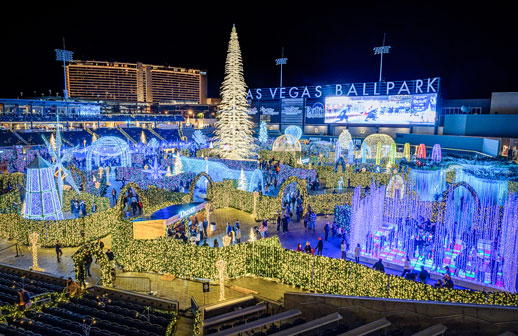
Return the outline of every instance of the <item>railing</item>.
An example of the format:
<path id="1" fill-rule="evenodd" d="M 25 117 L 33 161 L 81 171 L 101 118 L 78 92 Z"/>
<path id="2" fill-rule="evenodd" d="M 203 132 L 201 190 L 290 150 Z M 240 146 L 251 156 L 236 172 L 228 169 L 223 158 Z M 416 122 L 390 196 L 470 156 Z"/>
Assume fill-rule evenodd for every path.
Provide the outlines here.
<path id="1" fill-rule="evenodd" d="M 117 127 L 118 130 L 129 140 L 135 145 L 137 144 L 137 141 L 136 141 L 125 131 L 120 127 Z"/>
<path id="2" fill-rule="evenodd" d="M 99 136 L 89 128 L 85 128 L 85 129 L 89 134 L 98 138 Z"/>
<path id="3" fill-rule="evenodd" d="M 146 277 L 138 277 L 116 276 L 113 287 L 119 289 L 128 291 L 132 291 L 142 293 L 151 293 L 151 280 Z"/>
<path id="4" fill-rule="evenodd" d="M 154 136 L 163 141 L 166 141 L 163 137 L 158 134 L 155 130 L 151 128 L 147 128 L 147 130 L 149 130 Z"/>
<path id="5" fill-rule="evenodd" d="M 17 243 L 10 245 L 4 248 L 0 249 L 0 252 L 5 250 L 9 249 L 14 246 L 15 248 L 16 253 L 15 257 L 23 257 L 22 253 L 21 255 L 21 250 L 18 243 Z"/>
<path id="6" fill-rule="evenodd" d="M 26 145 L 30 145 L 29 142 L 28 142 L 20 136 L 17 132 L 12 129 L 9 130 L 21 141 Z"/>

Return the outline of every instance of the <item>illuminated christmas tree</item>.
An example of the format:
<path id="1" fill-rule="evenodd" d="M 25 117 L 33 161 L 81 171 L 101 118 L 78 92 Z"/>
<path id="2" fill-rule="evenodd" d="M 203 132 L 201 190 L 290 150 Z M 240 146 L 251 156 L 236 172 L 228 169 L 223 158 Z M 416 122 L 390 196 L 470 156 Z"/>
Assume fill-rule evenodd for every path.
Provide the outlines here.
<path id="1" fill-rule="evenodd" d="M 260 126 L 259 137 L 259 141 L 262 145 L 266 144 L 267 140 L 268 140 L 267 129 L 267 125 L 265 121 L 261 121 Z"/>
<path id="2" fill-rule="evenodd" d="M 249 107 L 246 97 L 247 93 L 246 85 L 243 74 L 243 67 L 237 32 L 235 26 L 232 29 L 227 55 L 225 70 L 225 78 L 222 84 L 221 91 L 221 102 L 219 106 L 220 116 L 219 120 L 216 124 L 216 142 L 215 146 L 217 151 L 223 158 L 232 159 L 240 159 L 247 158 L 255 148 L 253 137 L 253 123 L 247 112 Z"/>
<path id="3" fill-rule="evenodd" d="M 240 178 L 239 176 L 238 185 L 238 189 L 241 190 L 246 191 L 247 189 L 247 180 L 245 175 L 243 169 L 241 169 Z"/>
<path id="4" fill-rule="evenodd" d="M 180 153 L 178 151 L 178 154 L 177 154 L 174 166 L 174 175 L 178 175 L 182 173 L 183 165 L 182 165 Z"/>

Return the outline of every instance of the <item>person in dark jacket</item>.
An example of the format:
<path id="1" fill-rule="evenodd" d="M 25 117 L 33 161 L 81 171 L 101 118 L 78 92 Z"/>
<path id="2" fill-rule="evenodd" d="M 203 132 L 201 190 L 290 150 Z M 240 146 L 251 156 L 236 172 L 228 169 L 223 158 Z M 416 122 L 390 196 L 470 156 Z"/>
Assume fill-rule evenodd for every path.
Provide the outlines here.
<path id="1" fill-rule="evenodd" d="M 325 228 L 324 226 L 325 237 L 325 241 L 329 240 L 328 239 L 328 235 L 330 230 L 329 223 L 326 223 Z"/>
<path id="2" fill-rule="evenodd" d="M 421 270 L 419 273 L 419 278 L 420 282 L 425 283 L 426 283 L 427 278 L 431 277 L 429 273 L 422 265 Z"/>
<path id="3" fill-rule="evenodd" d="M 322 240 L 320 236 L 316 247 L 317 251 L 317 255 L 323 256 L 322 255 L 323 246 L 323 242 Z"/>
<path id="4" fill-rule="evenodd" d="M 446 274 L 444 278 L 444 283 L 443 287 L 445 288 L 452 289 L 454 288 L 454 284 L 452 278 L 448 275 Z"/>
<path id="5" fill-rule="evenodd" d="M 312 249 L 310 245 L 309 241 L 307 241 L 305 246 L 304 248 L 304 252 L 310 254 L 312 253 Z"/>
<path id="6" fill-rule="evenodd" d="M 381 257 L 373 266 L 373 269 L 379 271 L 383 273 L 385 273 L 384 265 L 383 265 Z"/>
<path id="7" fill-rule="evenodd" d="M 56 241 L 55 249 L 57 257 L 57 261 L 59 262 L 62 260 L 60 259 L 63 253 L 61 247 L 62 249 L 60 242 L 58 241 Z"/>
<path id="8" fill-rule="evenodd" d="M 85 272 L 88 277 L 90 277 L 91 276 L 90 267 L 93 260 L 91 255 L 90 254 L 88 250 L 87 252 L 85 252 L 83 259 L 84 265 L 86 272 Z"/>

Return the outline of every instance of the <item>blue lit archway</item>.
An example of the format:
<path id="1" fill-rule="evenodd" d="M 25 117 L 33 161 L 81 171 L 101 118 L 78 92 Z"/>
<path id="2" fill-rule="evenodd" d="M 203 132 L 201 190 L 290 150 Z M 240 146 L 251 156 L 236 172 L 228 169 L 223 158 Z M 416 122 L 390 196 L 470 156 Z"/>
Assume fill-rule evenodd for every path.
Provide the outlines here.
<path id="1" fill-rule="evenodd" d="M 117 137 L 108 136 L 106 137 L 102 137 L 95 142 L 88 148 L 87 157 L 87 170 L 90 171 L 92 170 L 92 158 L 94 159 L 98 168 L 100 165 L 100 158 L 103 157 L 111 158 L 118 157 L 120 158 L 120 167 L 131 167 L 131 153 L 129 147 L 125 141 Z"/>

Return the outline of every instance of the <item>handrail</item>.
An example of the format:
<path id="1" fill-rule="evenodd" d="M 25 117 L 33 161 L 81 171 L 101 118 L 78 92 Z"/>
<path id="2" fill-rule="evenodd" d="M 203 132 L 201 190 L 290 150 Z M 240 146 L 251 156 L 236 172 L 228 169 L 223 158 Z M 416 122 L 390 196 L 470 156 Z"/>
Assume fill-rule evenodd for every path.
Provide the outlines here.
<path id="1" fill-rule="evenodd" d="M 155 136 L 159 139 L 163 141 L 166 141 L 165 138 L 164 138 L 160 135 L 153 129 L 151 128 L 147 128 L 147 130 L 148 130 Z"/>
<path id="2" fill-rule="evenodd" d="M 137 144 L 137 141 L 136 141 L 124 130 L 120 127 L 118 125 L 117 129 L 129 140 L 135 145 Z"/>
<path id="3" fill-rule="evenodd" d="M 19 135 L 15 130 L 11 129 L 9 130 L 21 141 L 26 145 L 30 145 L 30 143 L 28 142 Z"/>

